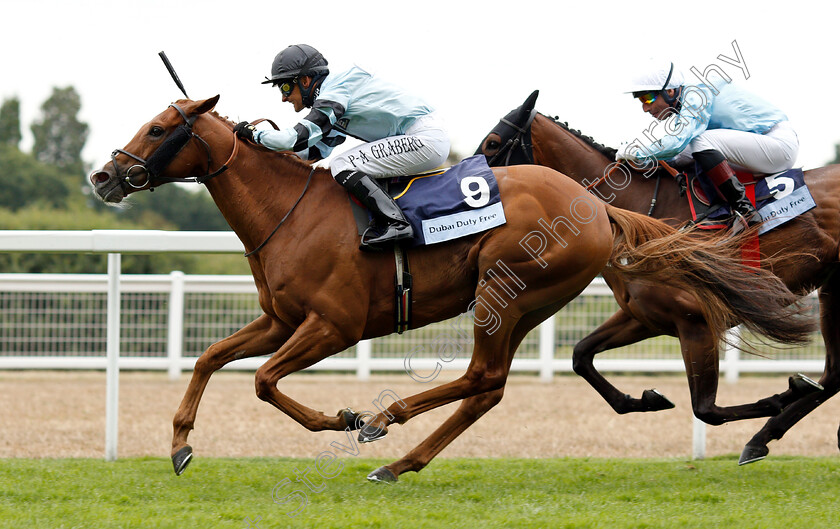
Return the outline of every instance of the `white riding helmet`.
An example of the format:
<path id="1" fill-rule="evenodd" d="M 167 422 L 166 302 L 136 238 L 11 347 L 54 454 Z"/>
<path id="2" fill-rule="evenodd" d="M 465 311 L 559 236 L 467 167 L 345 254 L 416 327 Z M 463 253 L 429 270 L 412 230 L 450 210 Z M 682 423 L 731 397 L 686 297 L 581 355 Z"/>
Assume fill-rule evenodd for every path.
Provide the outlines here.
<path id="1" fill-rule="evenodd" d="M 652 91 L 660 91 L 678 88 L 684 84 L 684 77 L 681 71 L 675 68 L 673 62 L 667 62 L 659 60 L 649 60 L 647 63 L 642 65 L 631 78 L 629 89 L 624 93 L 634 93 Z"/>

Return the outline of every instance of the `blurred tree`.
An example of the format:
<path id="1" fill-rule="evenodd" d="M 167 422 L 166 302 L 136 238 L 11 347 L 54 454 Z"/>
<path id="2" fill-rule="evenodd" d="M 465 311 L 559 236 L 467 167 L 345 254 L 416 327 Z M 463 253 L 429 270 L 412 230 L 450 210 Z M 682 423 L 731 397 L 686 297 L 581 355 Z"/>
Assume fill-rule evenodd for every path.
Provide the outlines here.
<path id="1" fill-rule="evenodd" d="M 4 100 L 0 108 L 0 144 L 18 147 L 22 138 L 20 122 L 20 102 L 18 98 L 14 97 Z"/>
<path id="2" fill-rule="evenodd" d="M 174 184 L 168 184 L 157 188 L 153 193 L 147 192 L 138 192 L 131 195 L 128 208 L 117 210 L 117 214 L 122 218 L 140 221 L 150 213 L 157 215 L 174 225 L 180 230 L 191 231 L 230 231 L 229 226 L 211 197 L 204 187 L 192 185 L 190 189 Z"/>
<path id="3" fill-rule="evenodd" d="M 57 207 L 65 205 L 69 202 L 82 202 L 83 196 L 74 197 L 71 191 L 70 179 L 56 167 L 39 162 L 32 156 L 21 152 L 17 147 L 0 143 L 0 208 L 5 208 L 14 211 L 33 203 L 39 203 L 48 207 Z"/>
<path id="4" fill-rule="evenodd" d="M 73 87 L 69 86 L 65 88 L 53 88 L 52 95 L 41 105 L 42 117 L 30 126 L 34 137 L 33 153 L 39 161 L 53 165 L 67 171 L 80 174 L 84 172 L 81 152 L 88 136 L 88 124 L 79 121 L 78 114 L 81 108 L 81 99 Z"/>

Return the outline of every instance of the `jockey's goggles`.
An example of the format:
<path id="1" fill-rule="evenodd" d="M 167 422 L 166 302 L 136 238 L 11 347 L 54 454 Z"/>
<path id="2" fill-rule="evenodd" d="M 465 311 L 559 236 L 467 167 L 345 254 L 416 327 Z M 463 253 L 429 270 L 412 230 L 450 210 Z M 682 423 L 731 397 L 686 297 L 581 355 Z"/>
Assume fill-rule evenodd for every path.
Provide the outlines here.
<path id="1" fill-rule="evenodd" d="M 636 97 L 644 104 L 650 104 L 656 101 L 660 94 L 659 92 L 644 92 Z"/>
<path id="2" fill-rule="evenodd" d="M 294 79 L 283 81 L 276 84 L 284 97 L 290 97 L 293 91 L 294 87 L 297 82 L 297 78 Z"/>

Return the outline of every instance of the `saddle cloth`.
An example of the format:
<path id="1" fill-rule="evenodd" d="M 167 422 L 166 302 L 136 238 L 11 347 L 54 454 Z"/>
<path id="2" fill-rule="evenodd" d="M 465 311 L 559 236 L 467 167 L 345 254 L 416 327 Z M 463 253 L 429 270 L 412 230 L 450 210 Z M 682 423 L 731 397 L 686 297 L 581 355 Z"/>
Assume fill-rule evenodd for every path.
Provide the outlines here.
<path id="1" fill-rule="evenodd" d="M 745 187 L 748 197 L 759 212 L 763 220 L 758 234 L 763 234 L 816 207 L 815 203 L 804 181 L 802 169 L 795 168 L 787 171 L 757 179 L 752 173 L 736 171 L 737 176 Z M 687 196 L 693 219 L 700 222 L 697 226 L 704 229 L 714 229 L 726 227 L 725 221 L 732 215 L 729 205 L 719 200 L 714 186 L 705 178 L 697 178 L 696 174 L 690 176 Z M 708 197 L 716 198 L 710 201 Z"/>
<path id="2" fill-rule="evenodd" d="M 496 180 L 483 155 L 477 155 L 465 159 L 445 171 L 380 180 L 402 210 L 414 229 L 415 237 L 406 245 L 411 247 L 435 244 L 482 232 L 507 223 Z M 360 233 L 367 229 L 370 215 L 366 212 L 364 226 L 357 215 Z"/>

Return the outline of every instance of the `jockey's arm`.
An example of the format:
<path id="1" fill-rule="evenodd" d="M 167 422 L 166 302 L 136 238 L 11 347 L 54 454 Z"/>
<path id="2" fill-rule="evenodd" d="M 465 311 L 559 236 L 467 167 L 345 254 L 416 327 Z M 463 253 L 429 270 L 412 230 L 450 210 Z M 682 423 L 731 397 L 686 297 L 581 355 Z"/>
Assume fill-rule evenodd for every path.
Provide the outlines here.
<path id="1" fill-rule="evenodd" d="M 682 153 L 692 140 L 707 130 L 711 117 L 711 103 L 713 96 L 709 91 L 696 88 L 696 92 L 688 93 L 682 103 L 682 107 L 679 113 L 673 112 L 663 122 L 664 133 L 661 138 L 649 145 L 645 146 L 647 150 L 635 151 L 637 163 L 643 164 L 648 161 L 669 160 Z"/>
<path id="2" fill-rule="evenodd" d="M 278 130 L 259 130 L 254 133 L 254 141 L 270 149 L 278 151 L 293 151 L 297 152 L 308 151 L 317 144 L 322 143 L 328 150 L 323 156 L 328 155 L 332 148 L 343 140 L 335 140 L 336 136 L 330 134 L 333 130 L 333 126 L 344 112 L 343 106 L 333 103 L 316 101 L 315 106 L 304 119 L 292 127 Z"/>

